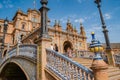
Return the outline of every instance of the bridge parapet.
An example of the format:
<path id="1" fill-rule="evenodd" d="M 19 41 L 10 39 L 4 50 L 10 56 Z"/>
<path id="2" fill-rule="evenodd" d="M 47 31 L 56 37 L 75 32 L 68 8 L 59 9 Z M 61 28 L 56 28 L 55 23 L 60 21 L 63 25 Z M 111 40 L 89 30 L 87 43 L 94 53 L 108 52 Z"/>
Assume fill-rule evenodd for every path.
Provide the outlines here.
<path id="1" fill-rule="evenodd" d="M 81 50 L 77 50 L 79 51 L 75 51 L 77 52 L 73 54 L 73 57 L 78 58 L 84 58 L 93 59 L 94 53 L 89 51 L 83 50 L 85 51 Z"/>
<path id="2" fill-rule="evenodd" d="M 46 67 L 50 70 L 57 74 L 61 79 L 62 77 L 62 80 L 95 80 L 93 78 L 93 74 L 91 70 L 90 70 L 84 66 L 74 61 L 73 61 L 69 58 L 59 53 L 49 49 L 46 49 L 47 57 L 47 66 Z"/>
<path id="3" fill-rule="evenodd" d="M 3 58 L 2 62 L 6 61 L 5 60 L 14 56 L 24 56 L 36 59 L 37 53 L 37 45 L 31 45 L 27 44 L 25 45 L 19 45 L 18 49 L 17 47 L 16 47 L 12 49 L 9 51 L 8 52 L 4 58 Z"/>
<path id="4" fill-rule="evenodd" d="M 114 57 L 115 61 L 115 65 L 116 63 L 120 68 L 120 54 L 115 54 Z"/>

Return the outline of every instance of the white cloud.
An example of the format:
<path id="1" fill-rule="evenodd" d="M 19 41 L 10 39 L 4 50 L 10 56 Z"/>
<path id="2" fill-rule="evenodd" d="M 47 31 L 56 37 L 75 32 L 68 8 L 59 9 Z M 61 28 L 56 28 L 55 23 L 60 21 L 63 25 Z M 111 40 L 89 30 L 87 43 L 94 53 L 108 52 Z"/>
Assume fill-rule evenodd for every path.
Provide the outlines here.
<path id="1" fill-rule="evenodd" d="M 15 6 L 13 5 L 11 0 L 4 0 L 3 3 L 6 9 L 7 8 L 13 8 Z"/>
<path id="2" fill-rule="evenodd" d="M 13 8 L 14 5 L 10 4 L 5 5 L 6 8 Z"/>
<path id="3" fill-rule="evenodd" d="M 82 0 L 78 0 L 79 3 L 82 3 Z"/>
<path id="4" fill-rule="evenodd" d="M 78 23 L 82 22 L 83 24 L 84 20 L 83 18 L 78 18 L 80 19 L 75 19 L 74 22 Z"/>
<path id="5" fill-rule="evenodd" d="M 87 0 L 76 0 L 80 3 L 82 3 L 84 1 L 89 1 Z"/>
<path id="6" fill-rule="evenodd" d="M 4 7 L 3 6 L 0 2 L 0 8 Z"/>
<path id="7" fill-rule="evenodd" d="M 111 19 L 111 15 L 108 13 L 107 13 L 103 16 L 105 16 L 105 19 Z"/>

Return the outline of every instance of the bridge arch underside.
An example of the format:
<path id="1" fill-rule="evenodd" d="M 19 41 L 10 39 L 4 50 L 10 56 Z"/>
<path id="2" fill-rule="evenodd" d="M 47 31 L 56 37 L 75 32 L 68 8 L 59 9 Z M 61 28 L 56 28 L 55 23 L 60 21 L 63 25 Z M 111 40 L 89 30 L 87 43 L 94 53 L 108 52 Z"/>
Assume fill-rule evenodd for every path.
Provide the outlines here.
<path id="1" fill-rule="evenodd" d="M 16 64 L 12 62 L 7 64 L 6 65 L 3 69 L 1 73 L 1 76 L 2 80 L 27 80 L 27 78 L 23 70 Z"/>
<path id="2" fill-rule="evenodd" d="M 73 46 L 71 42 L 69 41 L 65 41 L 63 45 L 64 51 L 64 52 L 68 52 L 67 51 L 68 48 L 73 49 Z"/>
<path id="3" fill-rule="evenodd" d="M 36 61 L 31 59 L 32 58 L 20 57 L 12 57 L 12 58 L 5 60 L 0 66 L 0 79 L 5 80 L 36 80 Z"/>

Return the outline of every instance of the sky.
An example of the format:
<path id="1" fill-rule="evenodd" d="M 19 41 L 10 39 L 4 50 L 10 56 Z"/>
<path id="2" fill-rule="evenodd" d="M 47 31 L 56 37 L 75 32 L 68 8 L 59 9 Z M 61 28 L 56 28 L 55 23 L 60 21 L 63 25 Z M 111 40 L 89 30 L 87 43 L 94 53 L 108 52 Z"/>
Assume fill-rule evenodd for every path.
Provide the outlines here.
<path id="1" fill-rule="evenodd" d="M 55 20 L 60 20 L 60 24 L 61 24 L 63 29 L 67 28 L 66 27 L 66 23 L 68 19 L 69 19 L 71 23 L 75 26 L 79 33 L 80 29 L 80 23 L 81 21 L 83 25 L 86 32 L 87 40 L 87 42 L 90 42 L 91 40 L 91 32 L 95 32 L 96 39 L 103 43 L 105 42 L 104 35 L 102 31 L 103 31 L 102 27 L 98 10 L 96 4 L 95 5 L 94 0 L 48 0 L 48 5 L 47 5 L 50 10 L 48 12 L 48 16 L 51 21 L 50 25 L 53 26 Z M 120 43 L 120 39 L 119 35 L 120 31 L 120 0 L 101 0 L 101 8 L 102 12 L 105 22 L 107 28 L 109 32 L 108 31 L 109 38 L 111 43 Z M 12 20 L 13 16 L 14 16 L 16 11 L 19 9 L 20 9 L 24 12 L 27 13 L 28 8 L 35 9 L 33 8 L 39 9 L 41 7 L 40 0 L 35 0 L 35 6 L 34 4 L 34 0 L 0 0 L 0 19 L 5 19 L 7 16 L 9 20 Z"/>

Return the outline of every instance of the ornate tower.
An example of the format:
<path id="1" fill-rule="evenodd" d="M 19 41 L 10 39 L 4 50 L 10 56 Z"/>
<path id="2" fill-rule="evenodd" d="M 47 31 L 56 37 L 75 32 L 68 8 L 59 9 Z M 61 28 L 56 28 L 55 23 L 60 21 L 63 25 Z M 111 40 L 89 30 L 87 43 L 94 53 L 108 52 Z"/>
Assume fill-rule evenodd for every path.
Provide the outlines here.
<path id="1" fill-rule="evenodd" d="M 48 2 L 47 0 L 41 0 L 40 2 L 42 5 L 43 6 L 39 9 L 41 13 L 41 28 L 39 29 L 41 29 L 40 33 L 41 31 L 40 36 L 41 37 L 48 37 L 48 30 L 47 21 L 48 23 L 47 13 L 49 9 L 50 8 L 46 8 L 48 7 L 46 6 Z"/>
<path id="2" fill-rule="evenodd" d="M 85 38 L 86 34 L 84 28 L 81 22 L 80 24 L 80 35 L 84 36 Z"/>
<path id="3" fill-rule="evenodd" d="M 66 30 L 69 32 L 73 32 L 73 30 L 72 23 L 71 25 L 69 18 L 67 22 L 67 26 Z"/>

